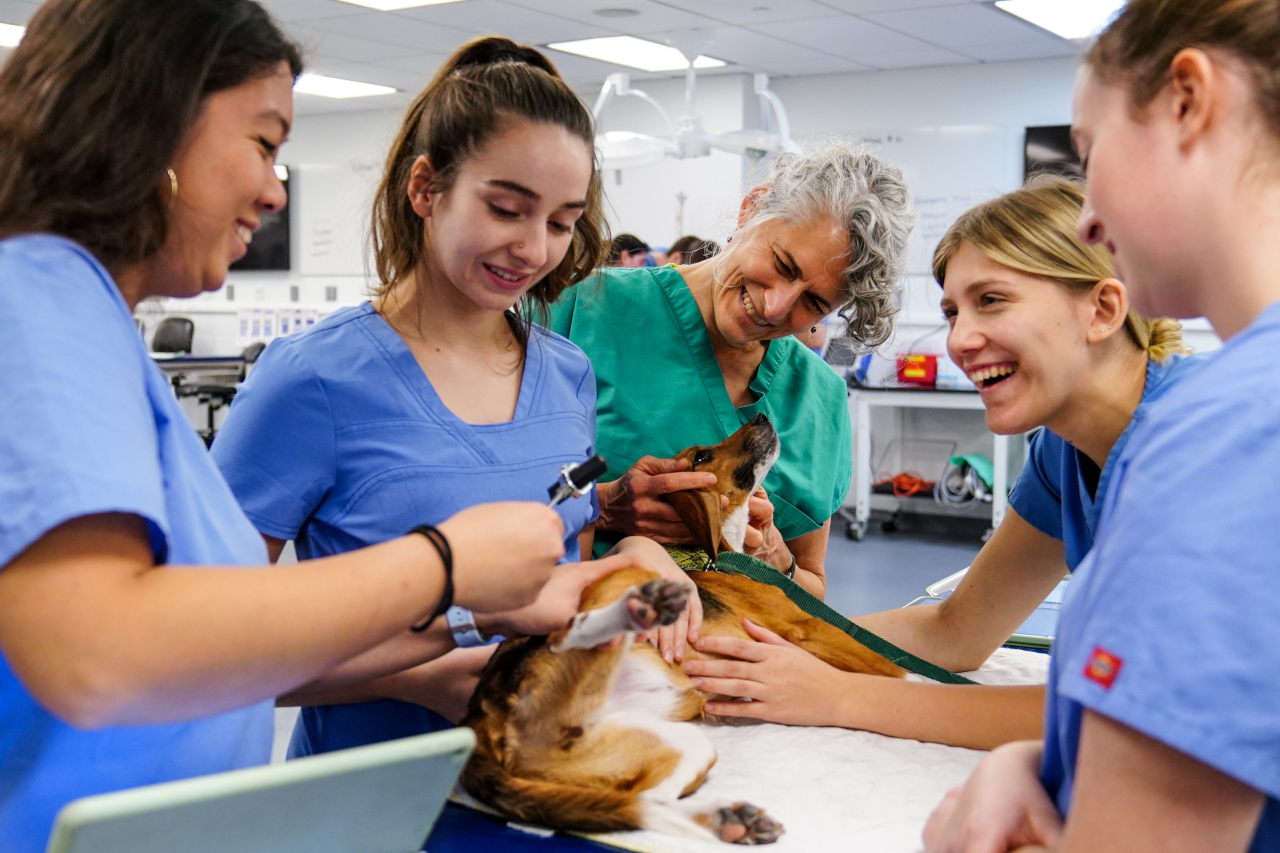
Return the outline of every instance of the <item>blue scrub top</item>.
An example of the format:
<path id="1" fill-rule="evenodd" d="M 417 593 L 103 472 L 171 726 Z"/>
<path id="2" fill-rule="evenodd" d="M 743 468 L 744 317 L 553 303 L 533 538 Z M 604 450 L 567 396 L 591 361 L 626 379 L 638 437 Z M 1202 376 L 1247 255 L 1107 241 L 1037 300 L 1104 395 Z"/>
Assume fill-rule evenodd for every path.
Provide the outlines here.
<path id="1" fill-rule="evenodd" d="M 392 539 L 421 524 L 436 524 L 467 507 L 486 502 L 509 500 L 548 501 L 548 490 L 565 464 L 582 462 L 594 452 L 596 385 L 588 358 L 572 343 L 535 325 L 531 329 L 515 415 L 509 423 L 468 425 L 444 405 L 404 341 L 368 303 L 337 312 L 308 330 L 276 341 L 266 349 L 237 395 L 213 448 L 213 456 L 251 520 L 263 534 L 295 542 L 300 560 L 337 554 Z M 388 740 L 449 726 L 441 717 L 417 705 L 387 699 L 379 702 L 304 709 L 290 755 L 300 755 Z M 599 514 L 594 489 L 589 499 L 568 500 L 557 507 L 565 523 L 565 561 L 579 560 L 576 535 Z"/>
<path id="2" fill-rule="evenodd" d="M 1280 373 L 1269 368 L 1280 358 L 1280 302 L 1229 341 L 1220 352 L 1151 407 L 1116 464 L 1093 549 L 1077 569 L 1064 602 L 1049 673 L 1043 781 L 1064 815 L 1070 806 L 1082 716 L 1086 707 L 1150 736 L 1264 793 L 1268 799 L 1250 851 L 1280 851 L 1280 598 L 1276 594 L 1280 548 Z"/>
<path id="3" fill-rule="evenodd" d="M 1073 572 L 1092 547 L 1103 501 L 1092 498 L 1082 472 L 1079 452 L 1063 438 L 1047 429 L 1041 429 L 1031 437 L 1028 459 L 1009 496 L 1010 505 L 1023 519 L 1042 532 L 1064 542 L 1066 565 Z M 1096 491 L 1098 497 L 1105 496 L 1114 466 L 1134 432 L 1145 419 L 1149 408 L 1179 382 L 1204 363 L 1207 355 L 1173 355 L 1163 363 L 1150 358 L 1142 398 L 1128 425 L 1114 444 L 1101 471 Z"/>
<path id="4" fill-rule="evenodd" d="M 0 410 L 0 566 L 5 566 L 51 529 L 71 519 L 104 512 L 132 513 L 147 520 L 155 562 L 182 565 L 264 565 L 267 557 L 261 538 L 244 516 L 177 403 L 169 383 L 147 353 L 126 304 L 106 270 L 81 246 L 53 236 L 23 236 L 0 241 Z M 183 724 L 77 730 L 51 714 L 28 692 L 5 658 L 0 658 L 0 848 L 7 853 L 42 853 L 56 813 L 67 801 L 88 795 L 244 767 L 269 761 L 272 732 L 272 702 Z"/>

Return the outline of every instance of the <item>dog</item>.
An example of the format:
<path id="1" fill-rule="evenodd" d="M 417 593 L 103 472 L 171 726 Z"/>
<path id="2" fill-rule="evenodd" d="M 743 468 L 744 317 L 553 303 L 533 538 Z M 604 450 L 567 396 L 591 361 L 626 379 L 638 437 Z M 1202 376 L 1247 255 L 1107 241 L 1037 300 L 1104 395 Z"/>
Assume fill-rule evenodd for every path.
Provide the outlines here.
<path id="1" fill-rule="evenodd" d="M 741 844 L 771 843 L 783 833 L 782 825 L 755 805 L 734 801 L 698 810 L 680 802 L 701 785 L 716 760 L 715 749 L 693 720 L 710 720 L 703 707 L 709 696 L 695 689 L 679 665 L 668 664 L 650 644 L 633 642 L 634 634 L 674 622 L 687 604 L 691 586 L 663 579 L 649 570 L 630 568 L 608 574 L 584 590 L 578 612 L 565 630 L 549 636 L 504 640 L 484 670 L 463 722 L 477 733 L 477 747 L 460 781 L 472 796 L 512 818 L 566 830 L 592 832 L 643 829 Z M 807 615 L 777 588 L 736 575 L 705 571 L 691 574 L 704 611 L 702 635 L 748 638 L 742 624 L 744 617 L 773 631 L 841 670 L 901 677 L 904 671 L 827 623 Z M 747 502 L 779 455 L 779 438 L 763 413 L 716 446 L 686 448 L 677 458 L 689 458 L 692 470 L 716 473 L 716 487 L 667 495 L 707 555 L 742 550 L 748 521 Z M 607 649 L 601 646 L 619 637 L 622 641 Z M 689 657 L 705 657 L 691 648 Z"/>

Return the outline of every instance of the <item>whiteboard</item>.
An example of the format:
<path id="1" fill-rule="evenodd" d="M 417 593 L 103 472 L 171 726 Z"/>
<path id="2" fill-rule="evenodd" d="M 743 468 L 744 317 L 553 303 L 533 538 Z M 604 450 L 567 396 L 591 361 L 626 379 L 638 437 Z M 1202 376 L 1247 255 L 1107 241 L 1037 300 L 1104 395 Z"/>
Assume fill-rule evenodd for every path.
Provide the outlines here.
<path id="1" fill-rule="evenodd" d="M 300 272 L 307 276 L 372 276 L 374 268 L 369 250 L 372 201 L 381 177 L 381 168 L 374 161 L 347 161 L 349 162 L 301 164 L 297 168 L 297 194 L 301 196 Z"/>
<path id="2" fill-rule="evenodd" d="M 1020 182 L 1019 172 L 1021 157 L 1010 129 L 1000 126 L 953 126 L 949 127 L 892 130 L 858 134 L 884 158 L 903 169 L 919 217 L 911 242 L 908 272 L 910 276 L 930 276 L 933 252 L 941 238 L 959 215 L 975 205 L 1016 188 Z"/>

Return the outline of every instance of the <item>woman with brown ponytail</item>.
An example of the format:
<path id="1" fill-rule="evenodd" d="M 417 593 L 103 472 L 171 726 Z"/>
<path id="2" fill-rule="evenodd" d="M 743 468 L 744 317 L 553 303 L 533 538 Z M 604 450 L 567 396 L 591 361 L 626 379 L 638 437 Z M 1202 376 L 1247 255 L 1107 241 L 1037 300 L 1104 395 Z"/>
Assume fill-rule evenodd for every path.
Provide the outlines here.
<path id="1" fill-rule="evenodd" d="M 542 54 L 502 38 L 483 38 L 460 48 L 410 107 L 389 156 L 374 206 L 373 237 L 379 282 L 371 302 L 335 313 L 308 331 L 271 344 L 242 389 L 211 452 L 242 507 L 267 542 L 273 560 L 290 539 L 305 563 L 392 538 L 404 530 L 489 501 L 545 501 L 563 466 L 583 462 L 594 453 L 596 386 L 590 363 L 575 345 L 521 319 L 524 303 L 547 304 L 598 266 L 604 252 L 601 182 L 594 161 L 592 115 Z M 493 635 L 549 633 L 572 617 L 583 585 L 607 571 L 640 562 L 684 580 L 660 546 L 632 537 L 602 561 L 579 564 L 578 535 L 599 513 L 595 493 L 559 504 L 566 565 L 530 609 L 488 614 L 450 607 L 448 642 L 463 649 L 437 660 L 439 645 L 408 631 L 284 699 L 305 706 L 290 754 L 298 756 L 406 736 L 450 725 L 435 710 L 456 717 L 464 708 Z M 512 533 L 497 527 L 489 535 L 500 542 Z"/>
<path id="2" fill-rule="evenodd" d="M 1196 368 L 1203 357 L 1184 357 L 1179 324 L 1169 319 L 1147 320 L 1130 309 L 1125 287 L 1116 277 L 1106 248 L 1086 245 L 1074 233 L 1085 195 L 1080 185 L 1060 178 L 1043 178 L 965 213 L 942 239 L 934 255 L 934 275 L 943 288 L 942 309 L 950 324 L 948 354 L 979 386 L 991 431 L 1012 435 L 1044 427 L 1032 437 L 1029 461 L 1010 494 L 1010 512 L 977 557 L 957 590 L 939 606 L 900 609 L 861 617 L 857 622 L 921 657 L 956 671 L 977 669 L 1091 548 L 1116 459 L 1150 406 Z M 743 715 L 791 724 L 838 725 L 920 740 L 987 749 L 1020 738 L 1038 737 L 1042 729 L 1044 688 L 965 686 L 915 683 L 839 672 L 767 631 L 752 626 L 757 642 L 708 637 L 698 648 L 742 658 L 738 661 L 698 660 L 685 665 L 710 691 L 753 698 L 753 703 L 717 702 L 707 706 L 712 714 Z"/>

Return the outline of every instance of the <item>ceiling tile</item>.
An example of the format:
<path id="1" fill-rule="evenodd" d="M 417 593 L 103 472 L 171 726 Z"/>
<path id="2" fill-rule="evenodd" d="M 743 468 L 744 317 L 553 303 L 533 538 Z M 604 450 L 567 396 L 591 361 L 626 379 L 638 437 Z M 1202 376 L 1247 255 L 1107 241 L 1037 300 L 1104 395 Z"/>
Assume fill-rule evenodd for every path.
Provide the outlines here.
<path id="1" fill-rule="evenodd" d="M 543 0 L 504 0 L 510 4 L 533 10 L 550 13 L 560 17 L 607 30 L 615 34 L 638 34 L 669 30 L 701 28 L 718 24 L 715 20 L 686 10 L 650 0 L 557 0 L 550 2 Z M 635 10 L 640 14 L 628 17 L 605 17 L 594 14 L 595 10 L 602 8 L 625 8 Z M 564 38 L 552 38 L 547 41 L 567 40 Z"/>
<path id="2" fill-rule="evenodd" d="M 702 32 L 710 41 L 707 51 L 708 55 L 760 72 L 775 74 L 791 74 L 786 65 L 793 63 L 817 63 L 832 57 L 814 50 L 740 27 L 713 27 Z"/>
<path id="3" fill-rule="evenodd" d="M 818 53 L 814 59 L 793 59 L 773 70 L 755 67 L 748 70 L 755 71 L 764 71 L 773 77 L 798 76 L 863 72 L 877 70 L 874 66 L 867 65 L 849 60 Z"/>
<path id="4" fill-rule="evenodd" d="M 873 51 L 856 55 L 857 61 L 874 67 L 880 70 L 889 70 L 946 65 L 971 64 L 977 61 L 941 48 L 931 48 L 901 52 L 881 53 Z"/>
<path id="5" fill-rule="evenodd" d="M 300 45 L 307 61 L 317 63 L 323 59 L 336 60 L 346 62 L 362 62 L 414 55 L 419 52 L 410 47 L 319 30 L 307 25 L 295 23 L 287 27 Z"/>
<path id="6" fill-rule="evenodd" d="M 470 34 L 454 28 L 442 26 L 406 16 L 383 12 L 372 12 L 352 16 L 327 18 L 308 22 L 307 26 L 313 29 L 408 47 L 420 52 L 449 54 L 469 38 Z"/>
<path id="7" fill-rule="evenodd" d="M 651 73 L 610 63 L 553 50 L 546 50 L 547 55 L 565 79 L 574 85 L 587 84 L 602 84 L 608 75 L 620 72 L 626 72 L 633 81 L 651 79 L 660 79 L 674 76 L 669 73 Z"/>
<path id="8" fill-rule="evenodd" d="M 692 12 L 713 20 L 717 23 L 740 26 L 780 21 L 830 17 L 842 14 L 842 12 L 815 0 L 660 0 L 664 5 Z M 627 0 L 617 0 L 616 5 L 629 7 L 633 4 Z M 604 0 L 593 0 L 592 5 L 598 6 L 603 4 Z M 608 0 L 611 5 L 616 1 Z"/>
<path id="9" fill-rule="evenodd" d="M 997 59 L 995 48 L 1016 48 L 1022 51 L 1038 51 L 1037 56 L 1073 55 L 1079 50 L 1073 43 L 1050 34 L 990 6 L 968 4 L 934 8 L 868 13 L 862 16 L 874 22 L 933 44 L 976 59 Z"/>
<path id="10" fill-rule="evenodd" d="M 957 5 L 968 5 L 973 2 L 984 2 L 984 0 L 820 0 L 824 4 L 847 13 L 858 14 L 873 12 L 882 12 Z"/>
<path id="11" fill-rule="evenodd" d="M 397 14 L 465 31 L 468 37 L 499 34 L 520 42 L 534 44 L 615 35 L 612 31 L 595 24 L 572 20 L 532 9 L 495 0 L 467 0 L 467 2 L 448 3 L 402 10 Z"/>
<path id="12" fill-rule="evenodd" d="M 35 3 L 20 2 L 16 0 L 0 0 L 0 23 L 5 23 L 13 25 L 25 26 L 31 16 L 39 6 Z"/>
<path id="13" fill-rule="evenodd" d="M 276 20 L 284 22 L 302 21 L 334 16 L 344 16 L 359 12 L 362 7 L 337 0 L 257 0 L 260 4 L 266 8 Z"/>
<path id="14" fill-rule="evenodd" d="M 849 16 L 834 18 L 776 23 L 764 28 L 754 28 L 773 37 L 836 56 L 858 61 L 859 54 L 870 51 L 885 53 L 923 50 L 934 46 L 927 43 L 863 19 Z"/>
<path id="15" fill-rule="evenodd" d="M 307 69 L 319 74 L 367 83 L 392 87 L 415 96 L 426 83 L 430 75 L 385 66 L 381 63 L 365 62 L 344 62 L 332 60 L 324 60 Z M 376 103 L 381 96 L 372 96 L 367 103 Z"/>
<path id="16" fill-rule="evenodd" d="M 448 59 L 449 54 L 425 54 L 374 61 L 368 64 L 378 67 L 384 68 L 415 76 L 423 81 L 423 85 L 432 77 L 443 63 Z"/>
<path id="17" fill-rule="evenodd" d="M 976 59 L 985 62 L 995 62 L 1068 57 L 1080 57 L 1081 48 L 1069 42 L 1062 44 L 1038 42 L 1030 44 L 1019 44 L 977 45 L 965 51 Z"/>

